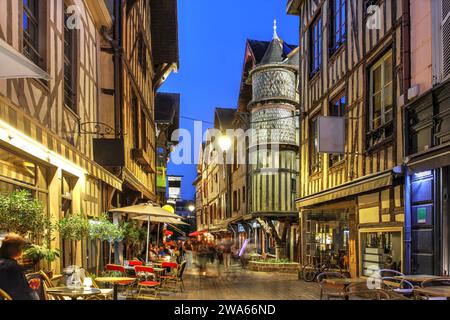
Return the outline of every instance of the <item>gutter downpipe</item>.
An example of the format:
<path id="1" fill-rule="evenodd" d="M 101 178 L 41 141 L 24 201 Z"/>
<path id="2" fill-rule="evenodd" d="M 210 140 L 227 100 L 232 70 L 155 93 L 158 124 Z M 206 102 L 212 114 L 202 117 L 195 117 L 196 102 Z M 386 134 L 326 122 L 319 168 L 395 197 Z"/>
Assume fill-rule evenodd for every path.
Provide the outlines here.
<path id="1" fill-rule="evenodd" d="M 404 102 L 402 116 L 403 114 L 403 133 L 404 137 L 403 142 L 403 159 L 409 154 L 409 131 L 408 122 L 409 124 L 408 114 L 406 106 L 408 105 L 408 91 L 411 86 L 411 30 L 410 25 L 411 21 L 410 10 L 410 0 L 402 0 L 402 8 L 403 12 L 402 17 L 402 49 L 403 71 L 403 90 Z M 405 183 L 404 187 L 405 203 L 404 241 L 404 274 L 411 274 L 411 257 L 412 225 L 411 202 L 411 177 L 407 166 L 404 164 L 405 172 Z"/>
<path id="2" fill-rule="evenodd" d="M 122 87 L 123 79 L 121 63 L 122 55 L 122 0 L 116 0 L 114 3 L 114 29 L 113 36 L 114 38 L 112 43 L 113 47 L 114 79 L 114 117 L 116 133 L 116 139 L 123 139 L 123 127 L 122 104 L 123 99 L 122 92 Z M 115 249 L 114 259 L 115 264 L 121 264 L 120 262 L 122 254 L 121 255 L 122 244 L 116 241 L 114 245 Z M 115 224 L 119 223 L 117 217 L 114 222 Z M 124 153 L 125 149 L 120 151 Z"/>

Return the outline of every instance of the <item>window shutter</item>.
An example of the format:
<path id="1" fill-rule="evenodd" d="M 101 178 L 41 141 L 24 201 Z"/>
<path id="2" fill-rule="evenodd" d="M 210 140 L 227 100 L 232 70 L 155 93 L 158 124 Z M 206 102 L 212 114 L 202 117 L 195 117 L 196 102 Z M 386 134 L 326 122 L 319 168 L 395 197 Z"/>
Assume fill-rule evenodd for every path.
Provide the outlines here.
<path id="1" fill-rule="evenodd" d="M 450 76 L 450 1 L 446 0 L 441 0 L 442 10 L 442 80 L 444 80 Z"/>

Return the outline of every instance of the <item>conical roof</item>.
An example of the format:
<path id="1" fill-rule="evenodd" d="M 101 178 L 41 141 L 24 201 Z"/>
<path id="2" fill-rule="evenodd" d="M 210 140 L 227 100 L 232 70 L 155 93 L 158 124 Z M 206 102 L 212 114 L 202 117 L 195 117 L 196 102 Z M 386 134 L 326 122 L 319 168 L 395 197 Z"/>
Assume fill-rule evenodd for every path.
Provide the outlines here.
<path id="1" fill-rule="evenodd" d="M 277 30 L 276 19 L 274 22 L 274 29 L 273 38 L 268 47 L 259 65 L 263 65 L 272 64 L 282 63 L 287 58 L 288 54 L 292 51 L 292 47 L 286 44 L 283 40 L 278 37 Z"/>

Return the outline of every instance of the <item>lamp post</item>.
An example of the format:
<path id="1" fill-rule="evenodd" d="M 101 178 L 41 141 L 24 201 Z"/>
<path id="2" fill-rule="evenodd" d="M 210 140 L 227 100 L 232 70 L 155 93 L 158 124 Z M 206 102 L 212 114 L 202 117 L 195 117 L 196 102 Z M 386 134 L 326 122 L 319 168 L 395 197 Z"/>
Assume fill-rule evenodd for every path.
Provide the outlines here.
<path id="1" fill-rule="evenodd" d="M 225 202 L 226 208 L 225 213 L 226 217 L 224 218 L 228 218 L 231 214 L 231 205 L 230 201 L 231 197 L 231 193 L 230 176 L 231 172 L 229 164 L 227 162 L 227 152 L 231 149 L 232 145 L 232 140 L 225 134 L 223 135 L 222 135 L 218 138 L 218 142 L 219 146 L 223 153 L 223 160 L 224 175 L 226 178 L 227 191 L 225 197 Z"/>

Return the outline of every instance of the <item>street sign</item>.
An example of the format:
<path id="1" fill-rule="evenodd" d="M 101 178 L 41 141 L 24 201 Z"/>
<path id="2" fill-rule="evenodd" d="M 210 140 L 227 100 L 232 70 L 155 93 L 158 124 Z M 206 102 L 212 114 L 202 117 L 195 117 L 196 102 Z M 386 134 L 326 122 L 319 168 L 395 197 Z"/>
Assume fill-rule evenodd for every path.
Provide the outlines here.
<path id="1" fill-rule="evenodd" d="M 319 153 L 341 154 L 345 153 L 345 117 L 318 116 L 318 149 Z"/>

